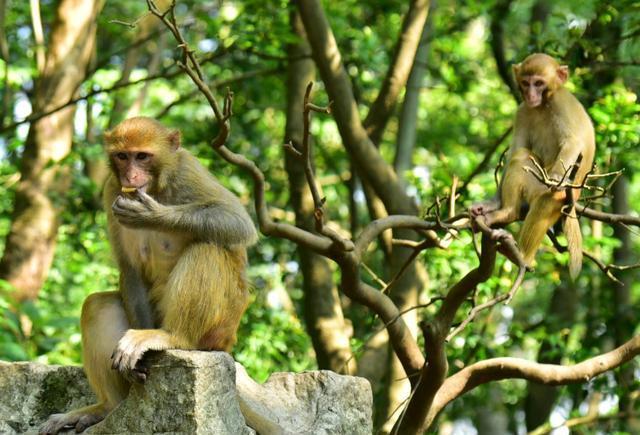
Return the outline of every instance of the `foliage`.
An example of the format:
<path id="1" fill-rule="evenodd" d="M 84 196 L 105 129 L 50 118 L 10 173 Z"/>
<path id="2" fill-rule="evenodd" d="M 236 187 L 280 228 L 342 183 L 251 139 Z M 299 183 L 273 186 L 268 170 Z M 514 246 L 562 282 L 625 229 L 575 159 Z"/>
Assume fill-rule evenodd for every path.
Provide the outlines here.
<path id="1" fill-rule="evenodd" d="M 406 175 L 409 187 L 425 214 L 434 201 L 449 194 L 454 178 L 465 181 L 498 138 L 510 127 L 517 104 L 498 74 L 491 46 L 490 23 L 498 8 L 511 5 L 504 23 L 506 61 L 513 63 L 535 48 L 557 55 L 572 65 L 571 88 L 587 107 L 596 127 L 599 171 L 625 170 L 630 183 L 629 207 L 640 211 L 640 182 L 636 157 L 640 137 L 638 64 L 640 11 L 636 2 L 564 1 L 552 4 L 545 24 L 529 26 L 535 1 L 438 1 L 432 16 L 427 72 L 420 93 L 414 166 Z M 101 153 L 99 133 L 123 113 L 112 113 L 116 98 L 131 106 L 147 82 L 96 95 L 78 106 L 73 152 L 62 162 L 72 175 L 72 184 L 67 193 L 54 199 L 62 212 L 54 263 L 37 301 L 16 303 L 8 284 L 0 281 L 0 359 L 72 364 L 82 362 L 78 320 L 83 299 L 92 292 L 116 289 L 117 276 L 105 230 L 105 215 L 95 201 L 100 189 L 86 176 L 87 163 Z M 179 1 L 178 16 L 189 42 L 198 48 L 199 58 L 216 57 L 202 65 L 209 84 L 235 79 L 239 73 L 256 72 L 254 77 L 230 82 L 235 98 L 229 147 L 255 161 L 268 178 L 267 201 L 281 220 L 293 221 L 282 144 L 284 136 L 288 45 L 297 40 L 289 28 L 290 1 L 195 1 Z M 449 362 L 453 372 L 473 362 L 496 356 L 543 357 L 571 364 L 610 348 L 616 340 L 616 300 L 610 283 L 593 263 L 585 262 L 583 275 L 570 289 L 563 271 L 567 258 L 547 246 L 511 305 L 499 305 L 483 313 L 449 344 Z M 258 381 L 275 371 L 298 371 L 316 368 L 313 348 L 306 330 L 299 259 L 293 246 L 281 240 L 263 238 L 250 252 L 250 274 L 254 287 L 251 306 L 243 319 L 234 355 Z M 323 2 L 344 58 L 364 118 L 383 81 L 408 2 L 389 0 L 370 2 Z M 168 76 L 150 81 L 142 113 L 182 129 L 184 146 L 193 151 L 210 170 L 250 208 L 253 196 L 249 177 L 224 162 L 208 146 L 217 129 L 207 105 L 186 76 L 176 74 L 174 41 L 168 37 L 162 53 L 161 71 Z M 316 145 L 315 166 L 327 202 L 328 218 L 349 229 L 354 214 L 356 231 L 369 221 L 361 189 L 350 190 L 347 181 L 353 169 L 331 116 L 314 115 L 312 131 Z M 100 18 L 96 70 L 79 90 L 80 95 L 112 86 L 120 79 L 127 48 L 136 38 L 136 31 L 113 20 L 132 22 L 145 13 L 144 2 L 107 1 Z M 33 43 L 28 2 L 10 2 L 5 24 L 11 54 L 9 80 L 15 121 L 27 115 L 28 97 L 36 78 Z M 524 382 L 507 382 L 475 391 L 450 406 L 442 420 L 477 423 L 479 412 L 489 401 L 500 412 L 508 413 L 512 432 L 523 430 L 522 416 L 528 385 Z M 470 233 L 461 233 L 447 250 L 430 250 L 418 258 L 426 266 L 430 280 L 420 297 L 423 304 L 439 296 L 478 263 Z M 0 241 L 8 233 L 26 126 L 0 136 Z M 506 139 L 490 157 L 490 164 L 466 186 L 455 211 L 496 194 L 493 171 L 511 138 Z M 598 389 L 613 399 L 624 396 L 615 377 L 602 377 L 589 385 L 561 388 L 559 403 L 568 404 L 568 414 L 579 415 L 589 393 Z M 493 277 L 479 288 L 458 317 L 510 287 L 515 273 L 509 262 L 500 259 Z M 353 348 L 364 349 L 377 324 L 372 314 L 344 299 L 345 312 L 353 324 Z M 585 247 L 610 262 L 621 242 L 608 226 L 601 235 L 584 221 Z M 567 290 L 575 302 L 570 322 L 551 309 L 557 289 Z M 398 130 L 402 128 L 394 117 L 380 145 L 384 157 L 393 161 Z M 146 77 L 153 50 L 143 48 L 131 80 Z M 386 272 L 381 250 L 371 253 L 366 263 L 382 277 Z M 640 288 L 633 274 L 628 304 L 636 320 Z M 53 20 L 55 2 L 41 2 L 46 33 Z M 85 110 L 90 103 L 94 129 L 87 134 Z M 326 105 L 326 96 L 319 82 L 314 101 Z M 613 72 L 614 78 L 600 87 L 603 74 Z M 626 430 L 614 422 L 602 430 Z M 419 310 L 427 319 L 435 305 Z M 598 205 L 610 210 L 611 202 L 606 197 Z M 598 433 L 598 429 L 587 428 L 580 433 Z M 354 197 L 355 207 L 349 208 L 349 195 Z"/>

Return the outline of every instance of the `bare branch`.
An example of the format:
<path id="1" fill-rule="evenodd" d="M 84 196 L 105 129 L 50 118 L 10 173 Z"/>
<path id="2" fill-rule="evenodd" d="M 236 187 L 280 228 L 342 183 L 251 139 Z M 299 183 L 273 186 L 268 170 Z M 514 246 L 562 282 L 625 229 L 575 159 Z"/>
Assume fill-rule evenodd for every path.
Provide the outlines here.
<path id="1" fill-rule="evenodd" d="M 559 425 L 555 426 L 548 422 L 528 433 L 528 435 L 544 435 L 549 434 L 560 428 L 571 428 L 579 426 L 585 426 L 604 421 L 621 419 L 625 419 L 631 417 L 638 417 L 640 414 L 636 413 L 621 412 L 604 415 L 600 415 L 597 413 L 588 414 L 584 416 L 572 418 L 568 419 Z"/>
<path id="2" fill-rule="evenodd" d="M 606 264 L 598 258 L 593 254 L 583 250 L 583 255 L 588 258 L 596 264 L 606 276 L 619 285 L 624 287 L 624 283 L 617 278 L 612 272 L 615 271 L 622 271 L 640 268 L 640 263 L 630 265 L 626 265 Z"/>
<path id="3" fill-rule="evenodd" d="M 311 81 L 307 86 L 304 97 L 303 118 L 303 135 L 301 157 L 304 167 L 305 176 L 314 202 L 314 215 L 316 231 L 328 237 L 332 240 L 344 250 L 349 251 L 354 249 L 353 242 L 342 237 L 336 232 L 324 225 L 324 219 L 325 213 L 324 209 L 325 199 L 321 197 L 315 177 L 311 160 L 310 128 L 311 120 L 311 112 L 330 113 L 331 101 L 327 107 L 322 107 L 315 105 L 310 102 L 310 97 L 313 86 Z M 293 143 L 289 145 L 293 148 Z"/>
<path id="4" fill-rule="evenodd" d="M 383 232 L 388 229 L 403 228 L 419 230 L 433 230 L 438 229 L 438 225 L 432 222 L 426 221 L 416 216 L 406 215 L 392 215 L 384 218 L 375 220 L 366 226 L 358 237 L 355 242 L 356 252 L 360 255 L 364 254 L 368 246 Z"/>
<path id="5" fill-rule="evenodd" d="M 434 401 L 427 420 L 428 426 L 448 403 L 480 385 L 495 381 L 507 379 L 522 379 L 546 385 L 564 385 L 574 383 L 587 382 L 596 376 L 620 366 L 640 354 L 640 334 L 612 351 L 599 355 L 576 364 L 567 366 L 539 363 L 519 358 L 497 358 L 481 361 L 465 368 L 448 378 L 438 392 Z"/>
<path id="6" fill-rule="evenodd" d="M 524 278 L 526 268 L 522 267 L 518 269 L 518 274 L 510 290 L 506 293 L 500 295 L 482 304 L 473 307 L 466 319 L 465 319 L 447 336 L 446 341 L 449 341 L 465 328 L 481 311 L 488 309 L 505 300 L 508 305 L 511 300 L 520 286 Z"/>
<path id="7" fill-rule="evenodd" d="M 268 68 L 245 72 L 226 79 L 212 81 L 209 85 L 210 88 L 215 89 L 228 86 L 234 83 L 240 82 L 254 77 L 273 74 L 281 71 L 281 68 Z M 181 95 L 176 99 L 167 105 L 153 117 L 156 118 L 162 118 L 168 114 L 173 108 L 180 105 L 185 102 L 191 100 L 201 91 L 197 88 L 189 92 Z"/>
<path id="8" fill-rule="evenodd" d="M 578 204 L 576 204 L 576 212 L 581 216 L 611 224 L 622 224 L 640 227 L 640 217 L 632 215 L 608 213 L 597 210 Z"/>
<path id="9" fill-rule="evenodd" d="M 14 122 L 0 128 L 0 133 L 14 129 L 20 125 L 37 121 L 61 110 L 77 103 L 88 99 L 96 95 L 113 92 L 119 89 L 158 79 L 167 79 L 175 76 L 179 74 L 179 71 L 171 73 L 165 71 L 160 73 L 152 75 L 136 80 L 119 83 L 109 87 L 94 89 L 81 96 L 70 99 L 64 103 L 46 111 L 32 113 L 26 117 L 19 121 Z"/>

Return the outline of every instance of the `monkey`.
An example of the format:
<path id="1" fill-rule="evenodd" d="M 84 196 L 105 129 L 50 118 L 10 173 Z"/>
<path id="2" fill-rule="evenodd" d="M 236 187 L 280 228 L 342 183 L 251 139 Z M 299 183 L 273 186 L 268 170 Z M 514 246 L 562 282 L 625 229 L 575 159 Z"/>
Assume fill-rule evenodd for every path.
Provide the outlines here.
<path id="1" fill-rule="evenodd" d="M 62 414 L 52 414 L 41 428 L 42 434 L 54 434 L 69 426 L 79 432 L 100 421 L 127 396 L 132 382 L 144 382 L 148 373 L 141 360 L 148 350 L 190 349 L 230 351 L 235 342 L 240 319 L 248 304 L 249 284 L 246 276 L 247 258 L 246 250 L 257 238 L 255 226 L 238 198 L 224 187 L 187 151 L 181 147 L 180 132 L 166 127 L 152 118 L 134 116 L 104 134 L 105 147 L 110 163 L 111 173 L 103 190 L 109 237 L 120 272 L 118 291 L 90 294 L 82 306 L 81 319 L 84 371 L 98 399 L 97 404 Z"/>
<path id="2" fill-rule="evenodd" d="M 569 75 L 568 66 L 559 64 L 552 56 L 536 53 L 525 58 L 521 63 L 513 65 L 513 71 L 523 99 L 517 111 L 514 130 L 514 137 L 500 187 L 500 202 L 498 206 L 486 203 L 474 204 L 470 210 L 472 217 L 483 217 L 488 226 L 504 226 L 520 218 L 522 206 L 529 206 L 518 237 L 518 244 L 526 263 L 530 266 L 546 233 L 562 215 L 569 194 L 571 203 L 579 198 L 581 189 L 560 189 L 548 186 L 532 174 L 541 172 L 535 167 L 532 158 L 544 169 L 552 180 L 560 181 L 569 174 L 573 175 L 573 185 L 581 185 L 592 168 L 595 151 L 595 135 L 593 125 L 585 109 L 572 93 L 564 87 Z M 563 230 L 567 239 L 569 258 L 569 271 L 572 278 L 576 278 L 581 270 L 582 260 L 582 236 L 578 219 L 573 206 L 567 213 L 563 221 Z"/>

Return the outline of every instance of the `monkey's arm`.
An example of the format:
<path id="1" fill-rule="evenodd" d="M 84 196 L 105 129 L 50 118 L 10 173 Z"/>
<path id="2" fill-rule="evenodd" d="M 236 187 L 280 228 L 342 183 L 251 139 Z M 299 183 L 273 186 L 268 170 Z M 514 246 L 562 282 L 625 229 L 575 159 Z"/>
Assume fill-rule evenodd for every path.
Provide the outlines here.
<path id="1" fill-rule="evenodd" d="M 142 227 L 168 231 L 178 231 L 188 234 L 197 240 L 218 243 L 222 245 L 249 244 L 255 242 L 257 236 L 255 228 L 249 216 L 237 199 L 229 193 L 215 200 L 174 205 L 161 204 L 146 193 L 138 191 L 138 200 L 118 196 L 112 206 L 113 213 L 121 224 L 135 228 Z"/>
<path id="2" fill-rule="evenodd" d="M 148 297 L 148 287 L 144 282 L 139 272 L 130 264 L 124 261 L 120 261 L 120 291 L 124 306 L 131 328 L 140 329 L 150 329 L 155 327 L 153 313 Z"/>
<path id="3" fill-rule="evenodd" d="M 122 228 L 111 213 L 108 213 L 108 225 L 111 244 L 120 269 L 119 286 L 119 292 L 129 323 L 132 328 L 148 329 L 154 327 L 154 322 L 153 311 L 148 296 L 148 286 L 144 281 L 139 271 L 125 255 L 121 240 L 118 236 Z"/>
<path id="4" fill-rule="evenodd" d="M 571 172 L 572 167 L 577 161 L 580 154 L 581 154 L 584 147 L 582 143 L 575 137 L 569 137 L 562 141 L 558 154 L 552 167 L 548 171 L 549 176 L 553 179 L 557 181 L 567 174 Z"/>

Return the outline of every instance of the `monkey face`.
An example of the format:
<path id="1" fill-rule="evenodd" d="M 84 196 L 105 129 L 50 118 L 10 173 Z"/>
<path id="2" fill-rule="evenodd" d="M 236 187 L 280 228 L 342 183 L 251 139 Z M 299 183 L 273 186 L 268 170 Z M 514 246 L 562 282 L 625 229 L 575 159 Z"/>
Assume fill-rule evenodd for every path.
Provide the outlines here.
<path id="1" fill-rule="evenodd" d="M 126 193 L 138 190 L 146 192 L 153 178 L 152 175 L 153 154 L 143 151 L 119 151 L 111 154 L 111 159 L 116 173 L 119 179 L 122 191 Z"/>
<path id="2" fill-rule="evenodd" d="M 533 108 L 540 106 L 542 104 L 544 95 L 547 90 L 547 84 L 542 76 L 534 75 L 529 76 L 524 76 L 520 79 L 519 84 L 523 98 L 528 107 Z"/>

